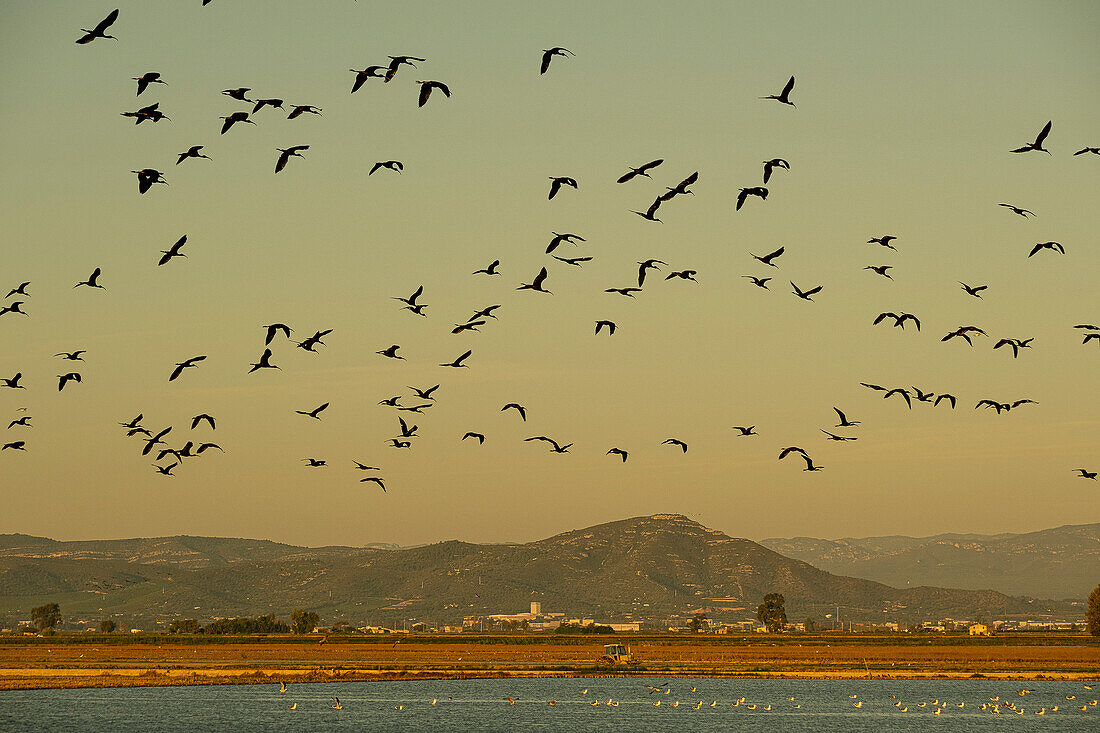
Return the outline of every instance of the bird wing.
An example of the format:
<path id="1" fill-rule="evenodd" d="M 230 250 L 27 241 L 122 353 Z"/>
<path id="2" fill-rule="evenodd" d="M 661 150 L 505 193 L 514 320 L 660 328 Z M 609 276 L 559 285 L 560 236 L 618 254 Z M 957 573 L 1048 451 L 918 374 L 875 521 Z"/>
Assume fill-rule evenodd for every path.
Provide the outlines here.
<path id="1" fill-rule="evenodd" d="M 549 194 L 548 199 L 552 199 L 560 189 L 561 185 L 561 179 L 555 178 L 552 181 L 551 188 Z"/>
<path id="2" fill-rule="evenodd" d="M 737 196 L 737 200 L 735 210 L 740 210 L 744 203 L 748 195 L 747 189 L 742 189 Z"/>
<path id="3" fill-rule="evenodd" d="M 423 107 L 426 103 L 430 95 L 432 87 L 432 83 L 422 83 L 419 98 L 418 107 Z"/>
<path id="4" fill-rule="evenodd" d="M 616 182 L 621 184 L 627 182 L 636 176 L 639 172 L 632 170 L 618 178 Z"/>
<path id="5" fill-rule="evenodd" d="M 540 71 L 540 75 L 545 73 L 548 69 L 550 64 L 551 59 L 553 55 L 552 50 L 548 50 L 543 53 L 541 62 Z"/>
<path id="6" fill-rule="evenodd" d="M 1052 125 L 1052 121 L 1048 121 L 1036 137 L 1035 142 L 1035 147 L 1041 147 L 1043 142 L 1051 130 Z"/>
<path id="7" fill-rule="evenodd" d="M 536 289 L 541 288 L 541 284 L 546 278 L 548 273 L 546 268 L 542 267 L 540 271 L 532 283 Z"/>
<path id="8" fill-rule="evenodd" d="M 787 97 L 794 87 L 795 83 L 795 77 L 791 76 L 784 88 L 781 94 L 782 97 Z"/>
<path id="9" fill-rule="evenodd" d="M 92 33 L 97 35 L 102 33 L 116 21 L 119 13 L 117 8 L 110 13 L 97 25 Z"/>
<path id="10" fill-rule="evenodd" d="M 168 381 L 174 381 L 182 372 L 186 365 L 186 361 L 185 363 L 178 364 L 173 371 Z"/>

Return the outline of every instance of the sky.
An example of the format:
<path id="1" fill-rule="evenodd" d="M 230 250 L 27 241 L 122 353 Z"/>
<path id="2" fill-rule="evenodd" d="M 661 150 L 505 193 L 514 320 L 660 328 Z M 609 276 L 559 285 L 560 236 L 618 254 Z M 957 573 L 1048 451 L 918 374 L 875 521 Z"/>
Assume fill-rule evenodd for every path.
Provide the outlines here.
<path id="1" fill-rule="evenodd" d="M 1100 7 L 1096 3 L 658 2 L 413 2 L 224 0 L 8 3 L 0 7 L 0 217 L 0 295 L 30 280 L 22 311 L 0 315 L 0 377 L 22 372 L 25 389 L 0 388 L 0 419 L 33 418 L 0 434 L 27 447 L 0 451 L 1 531 L 77 539 L 185 534 L 253 537 L 307 545 L 524 541 L 631 516 L 674 511 L 741 538 L 1025 531 L 1100 520 L 1099 486 L 1073 469 L 1100 470 L 1100 344 L 1074 325 L 1100 323 L 1097 184 L 1100 156 L 1072 153 L 1100 143 Z M 210 441 L 220 445 L 162 475 L 120 424 L 138 415 L 173 448 Z M 253 107 L 219 93 L 235 87 L 287 102 L 219 135 L 222 116 Z M 427 59 L 350 94 L 355 69 L 388 63 L 390 54 Z M 958 409 L 884 397 L 859 382 L 957 395 Z M 437 385 L 433 407 L 419 415 L 377 404 L 384 399 Z M 661 204 L 658 224 L 632 214 L 696 170 L 694 192 Z M 271 343 L 276 369 L 247 373 L 264 350 L 264 325 L 280 321 L 295 330 Z M 768 199 L 751 198 L 735 212 L 738 189 L 762 185 L 762 160 L 790 161 L 770 178 Z M 544 254 L 554 231 L 585 237 L 554 254 L 594 258 L 574 268 Z M 116 40 L 73 43 L 117 5 Z M 665 261 L 633 299 L 603 291 L 636 285 L 638 261 Z M 487 305 L 502 306 L 479 332 L 449 332 Z M 417 108 L 419 80 L 443 81 L 452 92 Z M 409 449 L 390 448 L 400 415 L 420 428 Z M 140 195 L 133 169 L 157 168 L 168 182 Z M 1008 152 L 1032 140 L 1050 119 L 1049 154 Z M 169 119 L 154 123 L 120 116 L 156 101 Z M 965 324 L 984 328 L 972 346 L 940 338 Z M 275 175 L 277 147 L 311 146 Z M 558 45 L 574 52 L 538 74 L 542 51 Z M 616 184 L 620 174 L 657 158 L 651 177 Z M 886 311 L 918 316 L 903 329 L 872 321 Z M 157 266 L 160 254 L 186 233 L 185 257 Z M 810 472 L 798 455 L 776 460 L 786 446 L 801 446 L 823 470 Z M 423 285 L 424 318 L 397 302 Z M 136 97 L 135 78 L 151 70 L 166 80 Z M 517 290 L 546 266 L 548 294 Z M 1000 415 L 976 402 L 1036 400 Z M 794 74 L 793 107 L 759 97 L 777 94 Z M 209 358 L 169 383 L 175 363 L 202 354 Z M 293 344 L 327 328 L 324 344 L 311 354 Z M 1035 339 L 1016 359 L 999 339 Z M 73 288 L 99 266 L 104 289 Z M 323 113 L 286 119 L 292 104 L 316 105 Z M 822 289 L 809 303 L 794 296 L 789 283 Z M 547 200 L 551 176 L 579 182 Z M 467 370 L 438 367 L 471 349 Z M 784 247 L 774 269 L 751 259 Z M 202 412 L 216 417 L 217 430 L 189 425 Z M 57 376 L 72 370 L 83 378 L 59 392 Z M 1028 251 L 1047 240 L 1061 243 L 1066 253 Z M 533 435 L 574 445 L 557 455 Z M 601 318 L 617 323 L 615 335 L 592 332 Z M 212 159 L 175 158 L 194 144 Z M 499 277 L 471 274 L 499 258 Z M 860 425 L 838 429 L 834 406 Z M 894 252 L 866 240 L 894 234 Z M 329 402 L 319 421 L 297 414 Z M 486 434 L 484 446 L 460 438 L 467 430 Z M 997 204 L 1012 203 L 1035 213 L 1026 219 Z M 369 169 L 399 159 L 403 173 Z M 404 361 L 376 354 L 397 343 Z M 85 348 L 81 363 L 53 355 Z M 978 300 L 959 284 L 988 285 Z M 698 282 L 664 277 L 691 268 Z M 743 276 L 772 276 L 765 291 Z M 740 437 L 733 426 L 756 426 L 757 436 Z M 889 280 L 865 267 L 891 265 Z M 831 442 L 821 429 L 859 440 Z M 524 404 L 527 421 L 502 405 Z M 387 492 L 360 478 L 381 476 Z"/>

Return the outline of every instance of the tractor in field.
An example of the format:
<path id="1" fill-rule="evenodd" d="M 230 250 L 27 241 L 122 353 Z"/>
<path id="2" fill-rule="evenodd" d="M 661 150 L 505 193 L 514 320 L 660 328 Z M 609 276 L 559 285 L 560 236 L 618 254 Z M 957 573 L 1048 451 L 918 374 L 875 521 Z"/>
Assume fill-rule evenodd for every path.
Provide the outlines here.
<path id="1" fill-rule="evenodd" d="M 601 663 L 610 665 L 617 664 L 637 664 L 630 652 L 629 647 L 619 644 L 610 644 L 604 646 L 604 653 L 600 658 Z"/>

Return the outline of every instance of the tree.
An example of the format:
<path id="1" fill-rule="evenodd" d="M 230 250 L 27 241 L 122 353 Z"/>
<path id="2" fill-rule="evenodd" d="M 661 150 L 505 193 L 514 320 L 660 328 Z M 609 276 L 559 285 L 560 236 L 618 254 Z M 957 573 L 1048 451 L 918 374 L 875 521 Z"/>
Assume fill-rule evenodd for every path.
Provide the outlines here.
<path id="1" fill-rule="evenodd" d="M 815 621 L 811 618 L 807 618 L 804 622 L 804 628 L 805 632 L 811 633 L 815 632 L 817 627 Z"/>
<path id="2" fill-rule="evenodd" d="M 699 633 L 704 628 L 707 617 L 704 613 L 696 613 L 688 623 L 687 626 L 693 633 Z"/>
<path id="3" fill-rule="evenodd" d="M 62 617 L 58 603 L 51 603 L 31 609 L 31 617 L 39 631 L 44 631 L 53 628 L 62 622 Z"/>
<path id="4" fill-rule="evenodd" d="M 787 622 L 784 606 L 785 600 L 782 594 L 771 593 L 764 596 L 762 605 L 758 606 L 757 615 L 758 620 L 765 626 L 770 633 L 777 633 L 782 631 Z"/>
<path id="5" fill-rule="evenodd" d="M 291 622 L 294 632 L 298 634 L 305 634 L 309 633 L 318 626 L 321 617 L 316 612 L 299 609 L 294 609 L 291 615 Z"/>
<path id="6" fill-rule="evenodd" d="M 169 633 L 197 634 L 202 633 L 203 629 L 196 619 L 176 619 L 169 625 Z"/>
<path id="7" fill-rule="evenodd" d="M 1100 636 L 1100 584 L 1089 594 L 1088 600 L 1087 616 L 1086 614 L 1088 632 L 1094 636 Z"/>
<path id="8" fill-rule="evenodd" d="M 117 627 L 116 622 L 110 618 L 106 618 L 101 621 L 99 625 L 99 629 L 101 633 L 110 633 L 115 631 Z"/>

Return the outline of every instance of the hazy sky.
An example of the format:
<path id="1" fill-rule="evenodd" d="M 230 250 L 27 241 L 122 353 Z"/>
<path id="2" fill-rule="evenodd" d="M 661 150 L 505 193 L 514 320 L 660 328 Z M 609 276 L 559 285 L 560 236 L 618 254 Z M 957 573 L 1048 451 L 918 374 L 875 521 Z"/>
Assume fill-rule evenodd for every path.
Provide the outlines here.
<path id="1" fill-rule="evenodd" d="M 114 41 L 72 42 L 116 6 L 109 2 L 4 3 L 0 8 L 0 216 L 0 295 L 29 279 L 24 315 L 0 315 L 0 377 L 22 372 L 26 390 L 0 389 L 2 424 L 29 413 L 34 428 L 11 427 L 0 438 L 27 441 L 27 452 L 0 452 L 1 529 L 66 539 L 181 534 L 262 537 L 301 544 L 528 540 L 624 516 L 677 511 L 737 537 L 1023 531 L 1100 520 L 1099 486 L 1071 469 L 1100 469 L 1100 342 L 1083 345 L 1078 323 L 1100 324 L 1099 156 L 1071 153 L 1100 143 L 1100 6 L 1095 3 L 427 2 L 120 0 Z M 170 445 L 212 440 L 223 446 L 160 476 L 118 424 L 140 413 L 153 433 L 171 424 Z M 232 87 L 324 109 L 321 117 L 264 109 L 220 136 L 221 116 L 252 107 L 219 94 Z M 246 373 L 264 350 L 264 323 L 288 323 L 296 340 L 333 328 L 315 355 L 276 337 L 272 370 Z M 349 94 L 357 70 L 402 53 L 428 60 Z M 958 395 L 958 409 L 884 398 L 858 382 Z M 378 405 L 378 400 L 438 384 L 436 405 L 421 416 Z M 772 175 L 769 197 L 733 211 L 738 188 L 761 185 L 762 161 L 777 156 L 792 166 Z M 631 214 L 697 169 L 694 193 L 663 204 L 656 224 Z M 560 254 L 595 258 L 576 269 L 543 254 L 552 231 L 580 233 L 587 241 Z M 638 260 L 667 261 L 634 300 L 602 291 L 636 284 Z M 502 306 L 480 333 L 450 334 L 479 307 Z M 421 427 L 409 450 L 388 447 L 400 414 Z M 870 324 L 881 311 L 915 313 L 922 331 Z M 442 80 L 453 93 L 417 108 L 418 80 Z M 169 182 L 139 196 L 134 168 L 158 168 Z M 388 494 L 361 482 L 352 460 L 381 467 Z M 1010 154 L 1053 120 L 1046 153 Z M 984 399 L 1039 401 L 999 415 L 973 406 Z M 154 124 L 119 116 L 155 102 L 170 119 Z M 989 332 L 971 347 L 944 334 L 970 323 Z M 621 173 L 658 157 L 653 178 L 615 184 Z M 802 446 L 824 470 L 806 473 L 799 456 L 775 459 L 789 445 Z M 547 265 L 550 295 L 515 291 Z M 555 45 L 575 51 L 538 75 L 541 51 Z M 311 146 L 275 176 L 276 147 Z M 580 184 L 548 202 L 549 176 L 573 176 Z M 186 233 L 185 258 L 157 267 L 159 254 Z M 423 284 L 426 319 L 396 302 Z M 575 445 L 563 456 L 524 439 L 538 434 Z M 167 80 L 137 97 L 132 79 L 150 70 Z M 991 346 L 1001 338 L 1035 339 L 1018 357 Z M 174 363 L 200 354 L 209 359 L 169 384 Z M 795 74 L 794 108 L 768 100 Z M 811 303 L 795 298 L 788 283 L 824 287 Z M 72 287 L 99 266 L 105 290 Z M 402 160 L 404 173 L 367 172 L 382 160 Z M 218 430 L 188 428 L 198 413 L 215 415 Z M 784 245 L 776 270 L 751 259 Z M 1066 255 L 1028 251 L 1046 240 L 1063 243 Z M 84 379 L 57 392 L 57 375 L 73 370 Z M 885 234 L 897 235 L 896 252 L 865 242 Z M 698 283 L 662 278 L 680 269 L 697 269 Z M 861 425 L 836 430 L 835 405 Z M 592 334 L 597 318 L 617 322 L 616 334 Z M 193 144 L 213 159 L 174 161 Z M 469 369 L 440 368 L 469 348 Z M 319 422 L 294 413 L 331 402 Z M 752 286 L 745 274 L 771 276 L 770 292 Z M 501 277 L 470 275 L 499 258 Z M 996 204 L 1004 201 L 1036 212 L 1027 220 Z M 501 406 L 511 401 L 527 406 L 527 423 Z M 484 447 L 460 438 L 467 429 L 487 435 Z M 756 425 L 758 437 L 738 437 L 732 425 Z M 605 452 L 615 445 L 631 453 L 625 465 Z M 863 268 L 891 264 L 892 282 Z M 958 284 L 989 285 L 978 301 Z M 687 454 L 660 442 L 671 436 L 689 443 Z M 376 355 L 396 343 L 406 362 Z M 52 355 L 86 348 L 84 363 Z M 860 439 L 828 442 L 820 428 Z M 327 459 L 327 468 L 305 468 L 304 457 Z"/>

